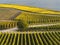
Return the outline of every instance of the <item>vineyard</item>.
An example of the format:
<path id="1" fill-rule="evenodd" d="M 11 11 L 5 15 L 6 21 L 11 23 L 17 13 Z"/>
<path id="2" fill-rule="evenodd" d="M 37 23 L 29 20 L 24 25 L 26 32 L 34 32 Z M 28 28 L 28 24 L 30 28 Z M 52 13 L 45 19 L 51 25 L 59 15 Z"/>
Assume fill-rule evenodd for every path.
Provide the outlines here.
<path id="1" fill-rule="evenodd" d="M 20 19 L 25 21 L 27 23 L 32 25 L 33 24 L 50 24 L 53 23 L 51 24 L 55 23 L 59 23 L 60 21 L 60 15 L 56 15 L 48 14 L 40 14 L 28 12 L 23 12 L 18 16 L 17 15 L 16 19 Z"/>
<path id="2" fill-rule="evenodd" d="M 60 32 L 54 32 L 56 31 L 52 32 L 33 32 L 35 33 L 31 32 L 33 33 L 29 32 L 25 33 L 27 32 L 21 32 L 13 33 L 15 32 L 7 33 L 9 32 L 5 33 L 0 33 L 0 39 L 1 43 L 0 44 L 3 45 L 60 45 Z"/>
<path id="3" fill-rule="evenodd" d="M 0 45 L 60 45 L 60 11 L 57 11 L 40 8 L 37 8 L 26 6 L 13 5 L 7 4 L 0 4 Z M 15 31 L 12 31 L 13 30 Z"/>

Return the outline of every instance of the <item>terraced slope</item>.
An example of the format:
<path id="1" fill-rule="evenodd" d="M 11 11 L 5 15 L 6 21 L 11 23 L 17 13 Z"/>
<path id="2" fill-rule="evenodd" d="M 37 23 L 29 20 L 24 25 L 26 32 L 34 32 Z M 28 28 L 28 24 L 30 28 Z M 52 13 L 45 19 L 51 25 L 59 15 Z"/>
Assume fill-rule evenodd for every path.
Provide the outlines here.
<path id="1" fill-rule="evenodd" d="M 60 45 L 60 32 L 56 32 L 55 31 L 51 32 L 19 32 L 15 33 L 17 32 L 13 33 L 15 32 L 7 33 L 0 33 L 0 45 Z"/>
<path id="2" fill-rule="evenodd" d="M 25 21 L 27 23 L 32 25 L 33 24 L 48 24 L 55 23 L 59 23 L 60 21 L 60 15 L 56 15 L 48 14 L 40 14 L 28 12 L 23 12 L 18 16 L 15 18 L 18 19 Z"/>
<path id="3" fill-rule="evenodd" d="M 47 24 L 53 24 L 60 23 L 60 15 L 59 11 L 56 11 L 48 10 L 40 8 L 36 8 L 24 6 L 14 5 L 4 4 L 0 4 L 0 19 L 17 19 L 23 20 L 24 23 L 26 23 L 26 25 L 34 25 Z M 3 8 L 2 9 L 2 7 L 3 7 Z M 29 9 L 29 10 L 28 11 L 28 9 Z M 21 13 L 21 11 L 22 11 L 22 12 Z M 37 13 L 37 11 L 38 11 L 38 12 Z M 20 14 L 20 15 L 19 16 L 19 14 Z M 3 16 L 3 17 L 2 18 L 2 16 Z M 17 18 L 15 18 L 15 17 L 16 17 Z M 1 24 L 1 23 L 0 22 L 0 24 Z M 11 27 L 12 27 L 12 26 L 11 25 Z"/>

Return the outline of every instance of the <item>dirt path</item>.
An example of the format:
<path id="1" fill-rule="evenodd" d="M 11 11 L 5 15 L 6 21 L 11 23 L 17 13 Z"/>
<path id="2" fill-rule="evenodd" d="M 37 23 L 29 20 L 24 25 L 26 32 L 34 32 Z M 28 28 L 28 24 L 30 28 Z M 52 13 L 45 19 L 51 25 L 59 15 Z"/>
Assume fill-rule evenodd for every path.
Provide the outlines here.
<path id="1" fill-rule="evenodd" d="M 16 27 L 12 28 L 3 30 L 0 30 L 0 32 L 9 32 L 18 30 L 18 28 Z"/>
<path id="2" fill-rule="evenodd" d="M 49 26 L 56 25 L 60 25 L 60 23 L 57 23 L 53 24 L 47 24 L 35 25 L 31 25 L 27 26 L 30 28 L 31 27 L 38 27 Z"/>

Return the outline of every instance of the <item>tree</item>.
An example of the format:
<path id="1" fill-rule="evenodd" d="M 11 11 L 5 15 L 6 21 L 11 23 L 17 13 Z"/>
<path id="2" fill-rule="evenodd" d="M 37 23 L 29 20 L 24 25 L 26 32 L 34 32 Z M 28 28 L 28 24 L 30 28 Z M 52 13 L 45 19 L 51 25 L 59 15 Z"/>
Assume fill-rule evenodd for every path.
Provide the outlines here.
<path id="1" fill-rule="evenodd" d="M 20 31 L 25 30 L 26 30 L 27 26 L 28 25 L 24 22 L 26 21 L 20 20 L 18 20 L 17 24 L 17 28 L 18 27 Z"/>

